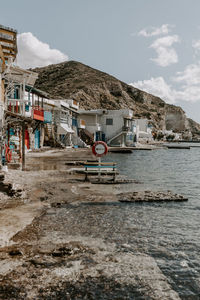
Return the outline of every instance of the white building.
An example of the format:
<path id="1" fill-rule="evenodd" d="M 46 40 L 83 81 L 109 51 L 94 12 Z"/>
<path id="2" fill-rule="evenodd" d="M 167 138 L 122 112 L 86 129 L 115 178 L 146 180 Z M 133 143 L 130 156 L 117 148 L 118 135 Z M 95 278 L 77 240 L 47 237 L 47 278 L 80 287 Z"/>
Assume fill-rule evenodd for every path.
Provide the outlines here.
<path id="1" fill-rule="evenodd" d="M 49 104 L 50 101 L 53 108 L 52 110 L 53 118 L 52 127 L 56 141 L 60 144 L 65 147 L 71 146 L 78 147 L 86 147 L 87 145 L 82 141 L 78 135 L 78 128 L 85 128 L 84 122 L 83 120 L 79 121 L 79 126 L 78 123 L 78 112 L 79 104 L 77 101 L 70 99 L 56 100 L 58 99 L 51 99 L 46 101 L 48 102 L 48 106 Z"/>
<path id="2" fill-rule="evenodd" d="M 133 111 L 129 109 L 114 110 L 99 109 L 95 110 L 79 110 L 79 117 L 78 115 L 79 124 L 85 124 L 85 129 L 79 129 L 80 136 L 88 135 L 88 139 L 96 141 L 101 140 L 105 141 L 108 145 L 113 146 L 129 146 L 133 145 L 134 138 L 132 124 Z"/>
<path id="3" fill-rule="evenodd" d="M 77 131 L 74 120 L 74 114 L 77 113 L 77 109 L 73 107 L 73 100 L 60 100 L 52 99 L 50 100 L 54 103 L 53 116 L 53 122 L 55 129 L 55 136 L 57 141 L 64 146 L 73 146 L 72 137 L 76 132 Z"/>
<path id="4" fill-rule="evenodd" d="M 152 133 L 152 127 L 149 123 L 147 119 L 134 119 L 132 123 L 133 125 L 133 132 L 135 133 L 136 137 L 135 141 L 139 142 L 143 142 L 152 141 L 153 138 Z"/>

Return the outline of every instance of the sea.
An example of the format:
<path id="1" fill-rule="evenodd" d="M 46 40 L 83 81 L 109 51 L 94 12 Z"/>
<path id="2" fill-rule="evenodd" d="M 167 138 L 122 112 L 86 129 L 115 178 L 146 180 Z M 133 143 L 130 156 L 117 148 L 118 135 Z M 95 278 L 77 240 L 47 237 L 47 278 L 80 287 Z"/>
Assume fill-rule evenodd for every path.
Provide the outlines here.
<path id="1" fill-rule="evenodd" d="M 181 300 L 200 300 L 200 148 L 200 144 L 192 144 L 191 149 L 168 149 L 163 148 L 150 151 L 140 150 L 129 153 L 109 153 L 102 161 L 116 162 L 120 175 L 135 180 L 135 183 L 116 185 L 107 185 L 106 188 L 112 188 L 114 193 L 140 190 L 161 191 L 170 191 L 184 195 L 189 201 L 183 202 L 137 203 L 124 203 L 108 201 L 102 202 L 82 202 L 68 205 L 47 216 L 52 223 L 52 235 L 55 231 L 57 236 L 79 236 L 90 239 L 101 240 L 108 245 L 112 244 L 116 245 L 117 253 L 127 253 L 133 256 L 141 253 L 152 259 L 160 269 L 171 289 L 175 291 Z M 116 297 L 104 297 L 101 284 L 96 286 L 98 297 L 93 299 L 151 299 L 146 292 L 144 297 L 139 298 L 136 294 L 132 297 L 122 294 L 122 290 L 116 285 L 117 292 Z M 105 189 L 105 185 L 94 185 L 94 189 Z M 88 284 L 91 293 L 92 279 Z M 163 299 L 159 297 L 153 299 Z M 46 235 L 49 235 L 48 229 Z"/>
<path id="2" fill-rule="evenodd" d="M 120 173 L 139 182 L 138 185 L 134 186 L 134 190 L 144 190 L 165 191 L 169 190 L 183 195 L 188 198 L 188 202 L 160 203 L 152 203 L 128 204 L 122 208 L 117 206 L 112 208 L 112 214 L 123 220 L 117 230 L 121 227 L 121 231 L 123 234 L 123 241 L 131 245 L 134 253 L 134 247 L 140 247 L 141 251 L 153 257 L 161 270 L 167 278 L 171 286 L 179 295 L 181 299 L 200 299 L 200 144 L 192 144 L 190 150 L 186 149 L 160 149 L 149 151 L 133 151 L 133 153 L 111 153 L 105 160 L 116 162 Z M 132 187 L 124 186 L 124 191 L 133 189 Z"/>

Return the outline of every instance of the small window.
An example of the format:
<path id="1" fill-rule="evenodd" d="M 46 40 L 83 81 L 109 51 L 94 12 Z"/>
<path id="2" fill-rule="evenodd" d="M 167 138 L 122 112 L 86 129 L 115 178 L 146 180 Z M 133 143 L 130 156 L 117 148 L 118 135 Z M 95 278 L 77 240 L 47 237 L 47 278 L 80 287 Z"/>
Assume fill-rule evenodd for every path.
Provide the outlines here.
<path id="1" fill-rule="evenodd" d="M 107 118 L 106 121 L 106 125 L 113 125 L 113 119 L 109 118 Z"/>

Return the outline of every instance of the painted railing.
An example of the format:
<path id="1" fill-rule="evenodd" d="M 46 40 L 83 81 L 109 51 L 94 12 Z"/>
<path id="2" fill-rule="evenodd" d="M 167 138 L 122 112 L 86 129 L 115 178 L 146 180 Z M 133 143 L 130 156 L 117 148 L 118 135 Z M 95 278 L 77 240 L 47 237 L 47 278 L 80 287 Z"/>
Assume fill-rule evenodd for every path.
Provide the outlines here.
<path id="1" fill-rule="evenodd" d="M 44 123 L 52 123 L 52 113 L 48 111 L 44 111 Z"/>
<path id="2" fill-rule="evenodd" d="M 41 121 L 44 121 L 44 112 L 43 108 L 42 108 L 38 106 L 34 106 L 33 109 L 33 119 Z"/>

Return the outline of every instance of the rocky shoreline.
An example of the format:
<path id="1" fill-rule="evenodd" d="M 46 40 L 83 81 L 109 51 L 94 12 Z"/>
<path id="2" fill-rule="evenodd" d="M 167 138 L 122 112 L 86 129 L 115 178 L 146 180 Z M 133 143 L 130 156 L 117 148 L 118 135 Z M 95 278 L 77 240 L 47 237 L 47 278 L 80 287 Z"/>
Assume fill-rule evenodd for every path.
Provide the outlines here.
<path id="1" fill-rule="evenodd" d="M 0 217 L 0 299 L 148 299 L 180 299 L 178 295 L 170 286 L 167 279 L 161 271 L 153 258 L 140 250 L 139 245 L 135 245 L 138 250 L 132 252 L 128 244 L 122 244 L 119 250 L 119 245 L 107 241 L 96 233 L 97 228 L 92 222 L 98 219 L 103 222 L 104 208 L 98 204 L 119 203 L 124 200 L 129 201 L 143 197 L 141 193 L 113 193 L 112 185 L 104 185 L 87 182 L 83 182 L 83 174 L 70 174 L 67 162 L 72 161 L 91 159 L 91 150 L 67 149 L 65 150 L 54 150 L 27 154 L 27 171 L 11 170 L 5 176 L 5 184 L 12 183 L 13 189 L 19 192 L 14 198 L 2 193 Z M 97 215 L 89 216 L 84 215 L 83 207 L 90 207 L 91 203 L 97 207 Z M 150 192 L 145 192 L 145 199 L 152 199 L 159 196 L 176 197 L 171 194 L 157 194 Z M 131 182 L 133 190 L 137 188 L 138 182 Z"/>

